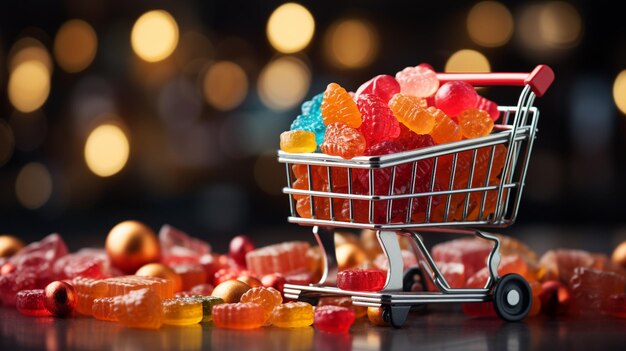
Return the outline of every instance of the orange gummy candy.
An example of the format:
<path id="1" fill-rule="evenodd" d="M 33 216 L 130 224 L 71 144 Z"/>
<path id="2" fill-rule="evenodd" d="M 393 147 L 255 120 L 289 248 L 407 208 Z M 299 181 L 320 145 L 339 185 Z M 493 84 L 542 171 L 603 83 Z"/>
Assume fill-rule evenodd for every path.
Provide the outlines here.
<path id="1" fill-rule="evenodd" d="M 214 306 L 212 312 L 214 325 L 219 328 L 240 329 L 254 329 L 263 326 L 266 318 L 264 309 L 260 304 L 254 303 L 227 303 Z"/>
<path id="2" fill-rule="evenodd" d="M 356 103 L 343 87 L 342 87 L 336 83 L 330 83 L 325 91 L 321 107 L 321 112 L 324 124 L 329 125 L 338 122 L 353 128 L 358 128 L 361 126 L 362 120 L 361 114 Z"/>
<path id="3" fill-rule="evenodd" d="M 453 142 L 458 141 L 462 139 L 462 135 L 459 127 L 455 121 L 449 117 L 441 110 L 431 106 L 427 110 L 433 115 L 435 120 L 433 128 L 430 134 L 433 140 L 437 144 L 441 144 Z"/>
<path id="4" fill-rule="evenodd" d="M 158 329 L 162 323 L 161 299 L 153 290 L 147 289 L 140 289 L 131 291 L 124 295 L 106 298 L 99 298 L 94 300 L 92 310 L 94 317 L 101 320 L 115 321 L 127 326 L 131 327 L 153 329 Z"/>
<path id="5" fill-rule="evenodd" d="M 363 155 L 366 149 L 366 140 L 360 131 L 347 125 L 340 123 L 333 123 L 328 125 L 324 139 L 324 141 L 321 146 L 322 152 L 331 155 L 339 156 L 345 159 L 350 159 L 356 156 Z"/>
<path id="6" fill-rule="evenodd" d="M 243 303 L 255 303 L 260 305 L 264 308 L 265 324 L 267 325 L 274 309 L 274 308 L 282 303 L 282 297 L 281 293 L 277 290 L 271 287 L 257 287 L 249 290 L 242 295 L 240 302 Z"/>
<path id="7" fill-rule="evenodd" d="M 494 126 L 494 121 L 486 111 L 471 108 L 463 111 L 458 117 L 461 134 L 466 138 L 478 138 L 490 134 Z"/>
<path id="8" fill-rule="evenodd" d="M 411 96 L 408 96 L 398 93 L 389 101 L 389 106 L 396 118 L 403 124 L 412 131 L 418 134 L 427 134 L 431 132 L 435 123 L 435 118 L 430 111 L 426 109 L 426 100 Z"/>

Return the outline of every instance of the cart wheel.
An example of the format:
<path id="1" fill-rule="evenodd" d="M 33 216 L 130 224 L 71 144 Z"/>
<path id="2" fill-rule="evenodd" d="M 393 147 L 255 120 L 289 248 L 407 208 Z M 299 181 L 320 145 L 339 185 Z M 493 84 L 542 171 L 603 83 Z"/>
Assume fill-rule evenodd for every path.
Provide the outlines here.
<path id="1" fill-rule="evenodd" d="M 506 321 L 519 321 L 526 317 L 531 307 L 532 297 L 532 292 L 530 287 L 526 280 L 517 274 L 507 274 L 499 279 L 496 283 L 493 295 L 494 308 L 500 318 Z"/>
<path id="2" fill-rule="evenodd" d="M 426 282 L 422 271 L 419 266 L 415 266 L 408 268 L 405 272 L 403 276 L 403 292 L 411 292 L 413 285 L 417 283 L 421 284 L 421 289 L 416 291 L 426 291 Z"/>
<path id="3" fill-rule="evenodd" d="M 401 328 L 404 323 L 405 322 L 411 307 L 412 306 L 385 306 L 383 310 L 382 317 L 384 321 L 388 323 L 395 328 Z"/>

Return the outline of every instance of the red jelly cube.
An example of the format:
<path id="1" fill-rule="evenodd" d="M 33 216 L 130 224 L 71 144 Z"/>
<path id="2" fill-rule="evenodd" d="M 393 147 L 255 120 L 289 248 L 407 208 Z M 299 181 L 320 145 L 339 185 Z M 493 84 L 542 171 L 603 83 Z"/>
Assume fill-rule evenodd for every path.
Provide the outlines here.
<path id="1" fill-rule="evenodd" d="M 322 306 L 315 307 L 314 322 L 315 328 L 322 331 L 333 333 L 346 333 L 355 320 L 355 313 L 349 308 L 330 305 L 326 305 Z"/>
<path id="2" fill-rule="evenodd" d="M 486 240 L 471 238 L 462 238 L 441 243 L 434 246 L 432 250 L 433 259 L 437 262 L 454 262 L 463 263 L 465 270 L 465 276 L 470 277 L 480 270 L 486 267 L 486 263 L 487 257 L 492 249 L 493 244 Z"/>
<path id="3" fill-rule="evenodd" d="M 192 237 L 180 230 L 168 225 L 164 225 L 159 232 L 159 238 L 161 246 L 162 262 L 169 265 L 173 264 L 188 263 L 199 263 L 201 256 L 211 253 L 211 246 L 206 242 Z"/>
<path id="4" fill-rule="evenodd" d="M 614 294 L 609 296 L 608 310 L 608 314 L 614 317 L 626 319 L 626 293 L 622 293 L 618 294 Z"/>
<path id="5" fill-rule="evenodd" d="M 574 274 L 570 281 L 570 286 L 572 293 L 575 306 L 575 312 L 585 315 L 606 314 L 610 312 L 610 297 L 611 295 L 624 293 L 624 288 L 626 284 L 626 279 L 621 275 L 611 272 L 606 272 L 590 268 L 579 267 L 574 270 Z"/>
<path id="6" fill-rule="evenodd" d="M 32 290 L 23 290 L 17 293 L 16 300 L 16 304 L 17 310 L 21 313 L 26 315 L 37 316 L 49 316 L 50 312 L 45 308 L 44 303 L 44 289 L 34 289 Z"/>
<path id="7" fill-rule="evenodd" d="M 344 290 L 359 291 L 378 291 L 382 289 L 386 282 L 386 272 L 378 269 L 351 269 L 342 271 L 337 274 L 337 287 Z"/>

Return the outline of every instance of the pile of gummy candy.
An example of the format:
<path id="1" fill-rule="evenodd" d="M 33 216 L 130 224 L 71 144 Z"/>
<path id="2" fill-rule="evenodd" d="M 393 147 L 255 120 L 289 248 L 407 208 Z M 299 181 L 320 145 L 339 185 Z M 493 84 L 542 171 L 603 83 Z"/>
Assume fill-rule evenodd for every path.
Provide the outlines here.
<path id="1" fill-rule="evenodd" d="M 479 95 L 471 84 L 463 81 L 448 81 L 441 85 L 431 65 L 421 64 L 415 67 L 408 67 L 396 74 L 395 78 L 389 75 L 378 75 L 360 86 L 355 93 L 348 92 L 336 83 L 329 84 L 327 89 L 302 105 L 302 113 L 293 121 L 290 131 L 283 132 L 280 137 L 280 149 L 294 153 L 313 152 L 319 148 L 324 153 L 348 159 L 358 156 L 370 156 L 392 154 L 472 138 L 482 137 L 491 133 L 500 115 L 497 104 Z M 500 144 L 495 147 L 493 158 L 491 147 L 478 148 L 475 161 L 472 151 L 459 152 L 454 173 L 452 154 L 441 156 L 437 163 L 435 185 L 431 184 L 431 176 L 434 160 L 430 158 L 419 161 L 411 184 L 413 173 L 412 164 L 398 165 L 393 181 L 391 167 L 374 170 L 374 187 L 369 188 L 370 174 L 367 170 L 353 169 L 352 194 L 366 195 L 373 189 L 373 195 L 389 195 L 391 182 L 393 195 L 415 192 L 439 191 L 449 189 L 451 175 L 455 175 L 451 189 L 467 188 L 472 162 L 475 164 L 471 187 L 485 186 L 485 180 L 489 174 L 488 186 L 500 183 L 500 173 L 504 165 L 507 148 Z M 465 194 L 453 195 L 448 214 L 448 219 L 469 220 L 484 219 L 495 211 L 497 191 L 489 191 L 481 214 L 482 193 L 474 192 L 470 195 L 468 212 L 463 211 Z M 315 204 L 316 218 L 350 221 L 350 214 L 354 213 L 353 222 L 369 222 L 367 201 L 352 201 L 354 208 L 350 211 L 348 199 L 333 198 L 334 214 L 330 213 L 329 198 L 319 197 Z M 313 189 L 309 189 L 307 165 L 297 164 L 292 167 L 295 178 L 292 188 L 303 190 L 330 191 L 326 166 L 312 166 Z M 392 203 L 391 222 L 399 222 L 406 218 L 410 207 L 410 218 L 415 222 L 424 222 L 428 197 L 417 197 L 411 207 L 407 198 Z M 332 167 L 332 192 L 348 193 L 348 168 Z M 433 196 L 430 222 L 443 220 L 446 206 L 443 196 Z M 311 218 L 310 197 L 296 194 L 296 210 L 301 217 Z M 374 222 L 385 222 L 387 211 L 387 201 L 379 201 L 374 204 Z"/>
<path id="2" fill-rule="evenodd" d="M 156 329 L 164 325 L 190 325 L 200 323 L 211 323 L 218 328 L 250 329 L 273 325 L 282 328 L 306 327 L 312 325 L 318 330 L 336 333 L 348 332 L 355 319 L 367 317 L 373 325 L 385 325 L 381 308 L 353 306 L 350 297 L 323 297 L 315 307 L 306 302 L 287 301 L 282 294 L 284 283 L 307 284 L 319 280 L 323 270 L 320 249 L 302 241 L 291 241 L 258 248 L 245 236 L 233 237 L 227 254 L 213 253 L 209 243 L 190 236 L 168 225 L 163 226 L 157 236 L 150 228 L 136 221 L 126 221 L 115 226 L 109 234 L 105 249 L 85 248 L 70 254 L 61 237 L 56 233 L 22 248 L 15 237 L 0 236 L 0 279 L 0 298 L 4 306 L 14 306 L 23 314 L 33 316 L 52 316 L 70 318 L 81 314 L 130 327 Z M 550 250 L 540 257 L 523 243 L 510 237 L 500 236 L 502 258 L 498 271 L 500 275 L 515 273 L 522 275 L 531 285 L 533 297 L 530 316 L 609 316 L 626 319 L 626 241 L 617 247 L 612 256 L 571 249 Z M 342 232 L 334 233 L 340 271 L 337 276 L 337 287 L 353 291 L 378 291 L 384 287 L 388 263 L 372 231 L 365 230 L 358 234 Z M 451 287 L 483 287 L 488 279 L 486 261 L 492 246 L 488 241 L 472 238 L 463 238 L 437 244 L 432 249 L 433 257 Z M 463 311 L 467 316 L 496 317 L 493 304 L 486 302 L 463 304 Z M 416 265 L 419 259 L 406 237 L 399 237 L 405 269 Z M 415 277 L 411 291 L 435 290 L 433 283 Z"/>

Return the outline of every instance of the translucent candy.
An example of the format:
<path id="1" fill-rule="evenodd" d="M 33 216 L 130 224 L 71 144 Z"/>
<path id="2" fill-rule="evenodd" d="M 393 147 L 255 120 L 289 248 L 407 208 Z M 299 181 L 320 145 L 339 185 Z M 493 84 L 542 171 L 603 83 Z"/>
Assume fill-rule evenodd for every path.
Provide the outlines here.
<path id="1" fill-rule="evenodd" d="M 245 303 L 255 303 L 260 305 L 264 308 L 265 323 L 269 324 L 272 313 L 274 309 L 282 303 L 282 297 L 281 293 L 277 290 L 273 288 L 269 287 L 259 287 L 255 288 L 252 288 L 242 295 L 240 302 Z"/>
<path id="2" fill-rule="evenodd" d="M 465 276 L 470 277 L 485 267 L 487 258 L 493 246 L 490 241 L 473 238 L 462 238 L 444 242 L 433 246 L 432 253 L 433 259 L 437 262 L 454 262 L 463 263 L 465 270 Z"/>
<path id="3" fill-rule="evenodd" d="M 494 126 L 494 122 L 487 112 L 473 108 L 464 110 L 458 117 L 459 127 L 462 135 L 466 138 L 478 138 L 490 134 Z"/>
<path id="4" fill-rule="evenodd" d="M 608 309 L 608 314 L 612 316 L 617 318 L 626 319 L 626 293 L 620 293 L 618 294 L 614 294 L 609 296 Z"/>
<path id="5" fill-rule="evenodd" d="M 539 264 L 542 270 L 541 276 L 541 280 L 558 280 L 565 284 L 569 284 L 570 280 L 574 274 L 574 270 L 578 267 L 597 268 L 595 265 L 596 261 L 591 253 L 582 250 L 564 249 L 557 249 L 545 252 L 540 259 Z"/>
<path id="6" fill-rule="evenodd" d="M 378 75 L 360 86 L 357 90 L 354 98 L 358 101 L 359 97 L 365 94 L 373 94 L 379 97 L 382 101 L 386 103 L 396 94 L 400 92 L 400 85 L 397 80 L 393 77 L 388 75 Z"/>
<path id="7" fill-rule="evenodd" d="M 523 277 L 528 281 L 536 281 L 536 277 L 532 276 L 529 272 L 525 261 L 518 255 L 512 255 L 510 256 L 503 256 L 498 269 L 499 276 L 503 276 L 512 273 L 516 273 Z M 466 287 L 471 288 L 483 288 L 487 282 L 490 274 L 488 267 L 484 267 L 468 278 L 466 283 Z"/>
<path id="8" fill-rule="evenodd" d="M 16 300 L 16 304 L 17 310 L 21 313 L 26 315 L 37 316 L 48 316 L 52 314 L 45 308 L 44 303 L 44 289 L 34 289 L 32 290 L 23 290 L 17 293 Z"/>
<path id="9" fill-rule="evenodd" d="M 180 325 L 180 326 L 196 324 L 203 320 L 203 307 L 201 302 L 196 299 L 185 297 L 175 298 L 164 299 L 161 304 L 164 324 L 175 325 Z"/>
<path id="10" fill-rule="evenodd" d="M 423 98 L 431 96 L 436 92 L 439 87 L 439 80 L 438 80 L 435 72 L 430 68 L 424 65 L 419 65 L 415 67 L 407 67 L 403 70 L 397 73 L 396 74 L 396 78 L 400 85 L 402 94 Z"/>
<path id="11" fill-rule="evenodd" d="M 577 312 L 583 315 L 587 315 L 608 314 L 611 306 L 610 296 L 616 294 L 623 294 L 626 283 L 624 276 L 611 272 L 605 272 L 591 268 L 579 267 L 574 269 L 574 274 L 571 279 L 569 284 L 572 292 L 573 298 Z"/>
<path id="12" fill-rule="evenodd" d="M 350 159 L 364 154 L 366 147 L 366 141 L 362 133 L 358 130 L 341 123 L 328 124 L 324 141 L 321 147 L 321 151 L 329 155 L 339 156 L 345 159 Z"/>
<path id="13" fill-rule="evenodd" d="M 347 333 L 355 320 L 355 313 L 350 309 L 343 307 L 328 305 L 324 306 L 319 306 L 315 308 L 314 319 L 314 324 L 315 328 L 321 331 L 333 333 Z"/>
<path id="14" fill-rule="evenodd" d="M 481 96 L 479 96 L 475 107 L 480 110 L 486 111 L 490 116 L 493 121 L 495 122 L 499 119 L 500 113 L 498 109 L 498 105 L 492 101 L 489 100 Z"/>
<path id="15" fill-rule="evenodd" d="M 317 149 L 316 139 L 316 135 L 312 132 L 301 130 L 294 130 L 290 131 L 284 132 L 280 134 L 280 149 L 286 152 L 297 153 L 313 152 Z"/>
<path id="16" fill-rule="evenodd" d="M 337 297 L 323 297 L 319 299 L 317 306 L 321 306 L 330 305 L 349 308 L 355 313 L 355 318 L 361 318 L 367 314 L 367 307 L 361 306 L 353 305 L 351 297 L 347 296 L 341 296 Z"/>
<path id="17" fill-rule="evenodd" d="M 437 144 L 443 144 L 458 141 L 462 139 L 462 135 L 458 124 L 444 113 L 444 112 L 434 107 L 428 107 L 428 111 L 434 116 L 435 122 L 432 130 L 430 134 L 433 140 Z"/>
<path id="18" fill-rule="evenodd" d="M 263 307 L 261 305 L 254 303 L 229 303 L 225 304 L 220 304 L 213 307 L 213 321 L 215 326 L 219 328 L 240 329 L 254 329 L 263 326 L 265 319 L 265 315 Z"/>
<path id="19" fill-rule="evenodd" d="M 199 263 L 200 259 L 203 255 L 210 254 L 212 249 L 208 243 L 202 240 L 195 238 L 172 226 L 166 224 L 162 226 L 159 232 L 159 238 L 161 250 L 162 262 L 169 265 L 185 263 Z"/>
<path id="20" fill-rule="evenodd" d="M 335 83 L 330 83 L 325 91 L 321 109 L 324 124 L 329 125 L 338 122 L 352 128 L 359 128 L 362 122 L 360 113 L 356 104 L 351 96 L 347 93 L 345 89 Z"/>
<path id="21" fill-rule="evenodd" d="M 124 295 L 106 298 L 99 298 L 94 300 L 92 314 L 97 319 L 111 321 L 115 321 L 127 326 L 137 328 L 158 329 L 162 324 L 162 317 L 161 300 L 155 292 L 149 289 L 140 289 L 131 291 Z"/>
<path id="22" fill-rule="evenodd" d="M 171 267 L 181 278 L 182 284 L 182 291 L 189 290 L 195 286 L 201 284 L 207 283 L 207 275 L 206 271 L 202 265 L 198 264 L 189 263 L 185 264 L 176 265 Z"/>
<path id="23" fill-rule="evenodd" d="M 284 304 L 280 304 L 274 308 L 271 318 L 271 324 L 278 327 L 285 328 L 297 328 L 311 326 L 314 322 L 314 314 L 312 305 L 305 302 L 289 302 Z"/>
<path id="24" fill-rule="evenodd" d="M 247 267 L 257 276 L 261 277 L 268 274 L 277 273 L 285 275 L 308 270 L 310 262 L 307 252 L 310 246 L 309 242 L 299 241 L 290 241 L 258 248 L 250 252 L 246 256 Z"/>
<path id="25" fill-rule="evenodd" d="M 427 134 L 431 132 L 435 123 L 435 118 L 426 108 L 426 104 L 425 100 L 412 96 L 405 95 L 401 93 L 396 95 L 389 101 L 389 106 L 397 119 L 409 129 L 418 134 Z"/>
<path id="26" fill-rule="evenodd" d="M 454 118 L 466 109 L 476 107 L 478 100 L 478 95 L 473 87 L 469 84 L 463 81 L 453 81 L 442 84 L 435 94 L 435 106 L 443 111 L 447 115 Z"/>
<path id="27" fill-rule="evenodd" d="M 385 101 L 377 96 L 372 94 L 362 94 L 358 98 L 357 103 L 363 119 L 362 125 L 359 129 L 363 135 L 368 145 L 373 145 L 388 140 L 392 140 L 396 138 L 400 135 L 400 128 L 399 123 Z"/>
<path id="28" fill-rule="evenodd" d="M 290 130 L 303 130 L 313 132 L 316 137 L 316 144 L 321 145 L 323 141 L 326 128 L 321 115 L 321 106 L 323 99 L 324 93 L 317 94 L 310 100 L 303 103 L 301 108 L 302 112 L 291 124 Z"/>
<path id="29" fill-rule="evenodd" d="M 203 314 L 202 322 L 204 323 L 212 321 L 212 310 L 214 306 L 225 303 L 220 297 L 210 296 L 200 296 L 196 295 L 194 296 L 190 296 L 189 298 L 199 302 L 202 304 L 202 316 Z"/>
<path id="30" fill-rule="evenodd" d="M 343 290 L 360 291 L 378 291 L 382 289 L 386 283 L 387 273 L 384 271 L 377 269 L 351 269 L 342 271 L 337 274 L 337 287 Z"/>
<path id="31" fill-rule="evenodd" d="M 122 274 L 118 270 L 112 267 L 105 251 L 101 249 L 89 248 L 84 248 L 75 253 L 69 254 L 62 257 L 57 260 L 53 267 L 54 274 L 58 280 L 68 279 L 72 279 L 76 277 L 87 277 L 97 279 L 101 279 Z"/>

